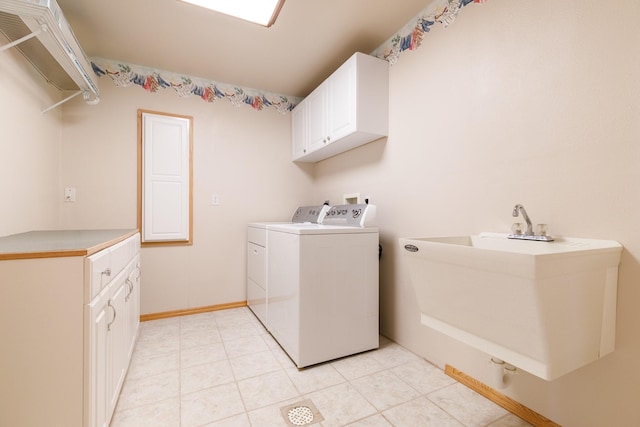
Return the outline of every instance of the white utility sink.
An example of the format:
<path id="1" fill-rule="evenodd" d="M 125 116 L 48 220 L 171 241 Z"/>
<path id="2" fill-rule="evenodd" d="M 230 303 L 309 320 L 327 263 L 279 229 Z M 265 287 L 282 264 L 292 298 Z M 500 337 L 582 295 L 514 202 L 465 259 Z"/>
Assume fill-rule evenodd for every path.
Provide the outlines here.
<path id="1" fill-rule="evenodd" d="M 400 245 L 422 314 L 422 323 L 544 379 L 552 380 L 614 351 L 618 265 L 623 247 L 615 241 L 557 237 L 554 242 L 544 242 L 508 239 L 507 234 L 482 233 L 468 236 L 422 238 L 400 238 Z"/>

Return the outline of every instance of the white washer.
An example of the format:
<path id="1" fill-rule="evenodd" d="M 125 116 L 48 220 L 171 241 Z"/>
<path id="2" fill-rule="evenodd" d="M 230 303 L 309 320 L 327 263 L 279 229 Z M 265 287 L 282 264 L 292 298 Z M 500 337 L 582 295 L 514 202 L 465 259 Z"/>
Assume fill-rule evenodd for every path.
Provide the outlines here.
<path id="1" fill-rule="evenodd" d="M 345 205 L 333 207 L 329 210 L 322 224 L 266 224 L 266 310 L 268 314 L 265 326 L 299 368 L 377 348 L 379 344 L 378 313 L 379 286 L 378 267 L 378 251 L 379 235 L 377 227 L 362 226 L 371 223 L 375 213 L 375 207 L 368 205 Z"/>

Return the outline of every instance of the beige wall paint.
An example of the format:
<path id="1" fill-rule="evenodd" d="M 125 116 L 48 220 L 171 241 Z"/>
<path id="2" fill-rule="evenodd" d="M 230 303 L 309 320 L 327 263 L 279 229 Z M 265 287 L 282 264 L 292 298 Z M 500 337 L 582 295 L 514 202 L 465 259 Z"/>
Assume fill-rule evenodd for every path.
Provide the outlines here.
<path id="1" fill-rule="evenodd" d="M 487 356 L 421 326 L 412 288 L 396 246 L 399 236 L 444 235 L 508 230 L 513 204 L 524 203 L 535 222 L 545 222 L 559 235 L 615 239 L 625 246 L 620 270 L 616 352 L 549 384 L 523 372 L 505 393 L 565 426 L 640 425 L 640 409 L 637 405 L 640 347 L 637 332 L 639 323 L 640 233 L 636 218 L 639 209 L 640 155 L 640 34 L 637 30 L 640 5 L 633 0 L 567 2 L 492 0 L 482 5 L 466 7 L 449 29 L 433 28 L 418 51 L 405 53 L 391 71 L 390 137 L 312 166 L 290 163 L 289 115 L 231 107 L 225 100 L 210 105 L 196 98 L 179 99 L 170 90 L 151 95 L 137 87 L 117 88 L 102 78 L 103 100 L 92 108 L 77 99 L 44 116 L 39 112 L 61 96 L 41 79 L 16 51 L 0 54 L 0 107 L 3 135 L 0 139 L 0 236 L 34 229 L 135 227 L 136 109 L 141 108 L 194 116 L 194 246 L 143 249 L 143 313 L 238 301 L 245 298 L 245 225 L 252 221 L 283 220 L 297 204 L 340 200 L 345 193 L 361 192 L 376 204 L 384 252 L 381 267 L 382 332 L 439 365 L 449 363 L 488 383 Z M 62 188 L 76 186 L 78 201 L 73 204 L 62 203 Z M 209 206 L 213 192 L 221 195 L 221 207 Z"/>
<path id="2" fill-rule="evenodd" d="M 640 289 L 640 228 L 637 221 L 640 210 L 640 33 L 637 28 L 640 4 L 632 0 L 571 2 L 492 0 L 482 5 L 467 7 L 449 29 L 437 28 L 427 35 L 419 51 L 405 53 L 390 71 L 390 137 L 316 164 L 316 195 L 334 200 L 351 191 L 367 194 L 376 205 L 384 252 L 381 268 L 381 321 L 383 333 L 439 365 L 450 364 L 485 382 L 490 383 L 489 357 L 420 325 L 415 297 L 397 245 L 397 237 L 450 235 L 509 230 L 513 205 L 522 202 L 535 222 L 548 223 L 555 235 L 615 239 L 625 246 L 619 271 L 616 353 L 549 383 L 523 372 L 505 393 L 564 426 L 640 425 L 640 411 L 637 400 L 640 377 L 640 341 L 638 337 Z"/>
<path id="3" fill-rule="evenodd" d="M 40 113 L 43 109 L 57 102 L 60 98 L 60 92 L 50 85 L 33 69 L 16 49 L 10 49 L 0 53 L 0 183 L 0 236 L 18 233 L 35 229 L 57 228 L 58 224 L 58 200 L 63 197 L 59 192 L 60 123 L 60 110 L 53 110 L 45 114 Z M 5 45 L 6 39 L 0 34 L 0 45 Z"/>
<path id="4" fill-rule="evenodd" d="M 234 107 L 226 99 L 209 104 L 196 97 L 180 98 L 170 89 L 151 94 L 136 86 L 125 88 L 117 87 L 106 77 L 100 80 L 102 99 L 97 106 L 87 106 L 80 100 L 71 101 L 63 107 L 62 160 L 61 185 L 77 187 L 77 203 L 61 203 L 61 224 L 63 228 L 107 228 L 136 227 L 137 108 L 193 116 L 193 205 L 194 237 L 192 246 L 142 248 L 143 271 L 141 310 L 143 314 L 205 306 L 246 300 L 246 226 L 249 222 L 286 220 L 298 204 L 311 202 L 312 167 L 308 165 L 299 166 L 290 161 L 290 117 L 271 110 L 256 111 L 247 106 Z M 219 194 L 220 206 L 211 206 L 212 193 Z"/>

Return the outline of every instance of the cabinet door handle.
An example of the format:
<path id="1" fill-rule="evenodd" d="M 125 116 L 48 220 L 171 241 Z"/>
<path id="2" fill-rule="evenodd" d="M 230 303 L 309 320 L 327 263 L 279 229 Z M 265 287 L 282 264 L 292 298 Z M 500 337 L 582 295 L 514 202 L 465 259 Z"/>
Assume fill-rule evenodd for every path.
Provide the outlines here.
<path id="1" fill-rule="evenodd" d="M 112 276 L 111 275 L 111 270 L 112 269 L 108 268 L 100 273 L 102 274 L 100 275 L 106 275 L 108 277 Z"/>
<path id="2" fill-rule="evenodd" d="M 138 262 L 135 267 L 137 271 L 137 275 L 135 280 L 137 281 L 140 277 L 141 276 L 141 272 L 140 263 Z"/>
<path id="3" fill-rule="evenodd" d="M 111 325 L 115 322 L 117 315 L 117 313 L 115 307 L 111 304 L 111 300 L 109 300 L 107 304 L 113 311 L 113 320 L 107 324 L 107 331 L 110 331 L 111 329 Z"/>
<path id="4" fill-rule="evenodd" d="M 327 142 L 330 142 L 331 141 L 331 137 L 329 135 L 327 138 Z"/>
<path id="5" fill-rule="evenodd" d="M 125 282 L 127 286 L 127 293 L 125 297 L 125 302 L 129 302 L 128 301 L 133 290 L 133 286 L 131 281 L 128 277 Z"/>

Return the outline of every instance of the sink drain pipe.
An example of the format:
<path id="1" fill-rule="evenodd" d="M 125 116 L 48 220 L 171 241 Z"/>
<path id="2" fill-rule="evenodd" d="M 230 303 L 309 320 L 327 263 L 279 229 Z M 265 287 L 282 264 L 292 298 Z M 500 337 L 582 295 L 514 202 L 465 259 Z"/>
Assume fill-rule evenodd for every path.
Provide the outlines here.
<path id="1" fill-rule="evenodd" d="M 509 364 L 498 358 L 492 357 L 490 361 L 492 366 L 492 378 L 494 386 L 500 389 L 505 389 L 512 383 L 513 379 L 517 372 L 517 368 Z"/>

